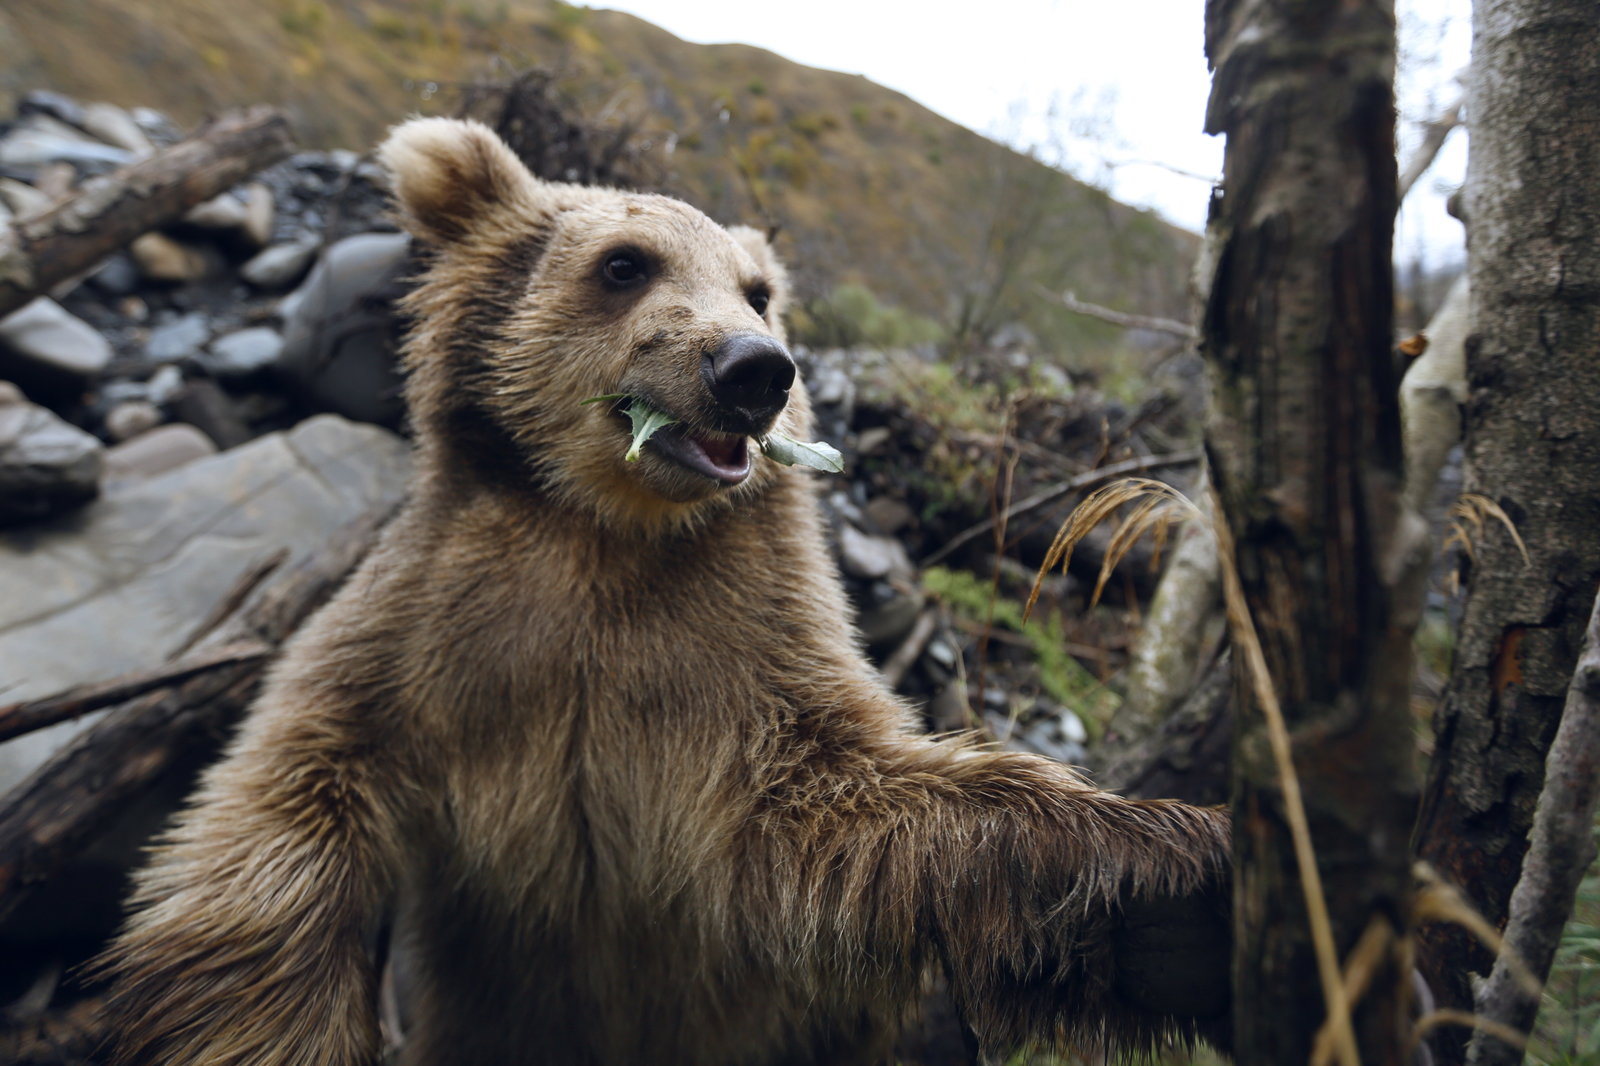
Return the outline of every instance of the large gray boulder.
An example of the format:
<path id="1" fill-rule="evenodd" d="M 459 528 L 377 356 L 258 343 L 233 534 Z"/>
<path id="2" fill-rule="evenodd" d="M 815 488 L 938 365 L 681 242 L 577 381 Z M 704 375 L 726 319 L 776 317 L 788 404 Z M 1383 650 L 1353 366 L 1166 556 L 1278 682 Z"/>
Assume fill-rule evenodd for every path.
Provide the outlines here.
<path id="1" fill-rule="evenodd" d="M 155 477 L 109 485 L 104 497 L 69 518 L 0 534 L 0 701 L 25 700 L 158 664 L 169 656 L 251 565 L 283 546 L 298 556 L 320 547 L 342 524 L 403 492 L 409 469 L 409 451 L 402 439 L 383 429 L 326 415 Z M 65 742 L 98 718 L 90 716 L 0 744 L 0 793 L 19 782 Z"/>
<path id="2" fill-rule="evenodd" d="M 396 365 L 399 326 L 391 304 L 405 286 L 404 279 L 410 270 L 409 237 L 400 233 L 369 233 L 347 237 L 329 247 L 300 287 L 283 300 L 284 346 L 279 363 L 285 373 L 314 404 L 355 419 L 382 424 L 396 424 L 403 411 L 400 375 Z"/>

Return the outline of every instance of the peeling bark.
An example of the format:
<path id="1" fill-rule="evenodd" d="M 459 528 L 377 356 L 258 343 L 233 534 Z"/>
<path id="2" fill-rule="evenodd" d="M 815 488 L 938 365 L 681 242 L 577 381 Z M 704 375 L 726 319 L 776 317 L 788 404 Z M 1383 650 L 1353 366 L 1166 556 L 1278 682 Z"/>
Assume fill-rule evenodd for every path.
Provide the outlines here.
<path id="1" fill-rule="evenodd" d="M 1394 7 L 1391 0 L 1208 0 L 1207 50 L 1215 71 L 1207 131 L 1227 134 L 1224 192 L 1213 205 L 1212 228 L 1221 241 L 1202 328 L 1214 403 L 1206 441 L 1222 514 L 1234 535 L 1236 564 L 1288 727 L 1337 949 L 1343 956 L 1377 917 L 1403 933 L 1410 928 L 1409 836 L 1416 800 L 1408 706 L 1412 664 L 1410 639 L 1418 618 L 1427 553 L 1425 525 L 1403 505 L 1398 368 L 1392 348 L 1392 232 L 1398 192 L 1394 147 Z M 1262 712 L 1237 656 L 1233 797 L 1235 828 L 1235 1058 L 1242 1065 L 1307 1062 L 1324 1007 L 1300 879 Z M 1410 976 L 1399 951 L 1385 954 L 1352 1017 L 1362 1063 L 1401 1066 Z"/>
<path id="2" fill-rule="evenodd" d="M 1476 0 L 1468 109 L 1471 135 L 1467 190 L 1470 292 L 1464 490 L 1493 499 L 1515 523 L 1532 559 L 1529 568 L 1507 532 L 1491 521 L 1464 564 L 1466 600 L 1449 686 L 1436 718 L 1436 748 L 1416 837 L 1417 852 L 1462 889 L 1492 924 L 1505 923 L 1543 781 L 1545 757 L 1557 727 L 1600 575 L 1600 103 L 1600 7 L 1591 0 Z M 1472 1010 L 1471 973 L 1487 973 L 1494 959 L 1463 931 L 1443 925 L 1425 929 L 1420 964 L 1443 1008 Z M 1467 1031 L 1440 1029 L 1432 1041 L 1440 1064 L 1463 1062 Z"/>

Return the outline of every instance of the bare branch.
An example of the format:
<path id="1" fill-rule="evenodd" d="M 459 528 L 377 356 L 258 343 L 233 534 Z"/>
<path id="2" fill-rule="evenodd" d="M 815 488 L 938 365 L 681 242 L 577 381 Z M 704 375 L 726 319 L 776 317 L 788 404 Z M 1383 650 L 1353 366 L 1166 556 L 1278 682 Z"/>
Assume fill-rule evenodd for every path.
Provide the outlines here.
<path id="1" fill-rule="evenodd" d="M 1001 517 L 1007 522 L 1023 514 L 1054 502 L 1071 493 L 1115 477 L 1166 466 L 1181 465 L 1199 461 L 1203 455 L 1199 449 L 1193 449 L 1162 455 L 1136 458 L 1108 465 L 1053 485 L 1008 507 Z M 993 529 L 997 520 L 991 517 L 963 531 L 921 562 L 923 567 L 935 564 L 969 541 Z"/>
<path id="2" fill-rule="evenodd" d="M 1433 163 L 1450 132 L 1461 123 L 1461 114 L 1464 104 L 1464 93 L 1456 97 L 1454 102 L 1424 126 L 1424 138 L 1400 175 L 1398 186 L 1399 198 L 1403 201 L 1410 190 Z"/>
<path id="3" fill-rule="evenodd" d="M 1520 1032 L 1531 1032 L 1541 999 L 1520 985 L 1508 959 L 1517 958 L 1540 980 L 1547 978 L 1565 923 L 1571 915 L 1578 887 L 1596 852 L 1592 832 L 1600 785 L 1600 600 L 1596 599 L 1557 733 L 1546 759 L 1546 772 L 1520 877 L 1512 894 L 1503 947 L 1491 973 L 1476 995 L 1476 1014 Z M 1523 1049 L 1500 1038 L 1495 1030 L 1481 1027 L 1469 1046 L 1466 1061 L 1471 1066 L 1515 1066 L 1523 1060 Z"/>
<path id="4" fill-rule="evenodd" d="M 176 684 L 200 673 L 222 666 L 266 658 L 276 649 L 262 641 L 247 640 L 208 649 L 150 670 L 127 674 L 106 682 L 72 689 L 52 697 L 0 707 L 0 742 L 140 696 L 156 688 Z"/>
<path id="5" fill-rule="evenodd" d="M 1096 304 L 1079 301 L 1071 291 L 1066 291 L 1058 295 L 1035 283 L 1036 292 L 1044 298 L 1058 302 L 1072 312 L 1096 318 L 1128 329 L 1139 329 L 1169 334 L 1191 342 L 1196 339 L 1195 331 L 1190 325 L 1167 318 L 1139 315 L 1120 312 Z"/>

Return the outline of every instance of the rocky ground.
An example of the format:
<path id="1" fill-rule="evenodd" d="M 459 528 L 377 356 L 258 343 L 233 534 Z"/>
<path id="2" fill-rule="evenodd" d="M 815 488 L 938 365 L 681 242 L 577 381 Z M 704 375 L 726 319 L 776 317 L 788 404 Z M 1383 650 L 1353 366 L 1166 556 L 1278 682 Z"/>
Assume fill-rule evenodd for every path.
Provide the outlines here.
<path id="1" fill-rule="evenodd" d="M 22 702 L 162 663 L 182 648 L 244 573 L 279 552 L 299 557 L 326 542 L 345 522 L 403 494 L 408 454 L 394 356 L 402 326 L 392 307 L 411 265 L 409 240 L 386 218 L 383 173 L 354 152 L 304 152 L 272 166 L 0 320 L 0 703 Z M 865 645 L 932 730 L 983 728 L 997 742 L 1081 764 L 1117 709 L 1122 669 L 1157 571 L 1148 547 L 1135 549 L 1110 583 L 1106 604 L 1089 611 L 1085 598 L 1109 535 L 1092 538 L 1075 555 L 1073 572 L 1045 579 L 1036 617 L 1024 624 L 1020 607 L 1062 517 L 1101 468 L 1130 468 L 1189 484 L 1199 415 L 1199 360 L 1174 353 L 1139 403 L 1117 403 L 1035 356 L 1023 331 L 1009 331 L 986 350 L 962 354 L 795 349 L 817 410 L 819 436 L 842 450 L 847 468 L 819 488 Z M 125 869 L 191 781 L 199 756 L 178 767 L 0 922 L 0 999 L 13 1023 L 68 1017 L 73 985 L 62 969 L 86 958 L 114 925 Z M 161 114 L 39 93 L 0 126 L 0 224 L 50 208 L 89 177 L 149 154 L 184 134 Z M 0 743 L 0 794 L 22 788 L 99 718 L 94 713 Z M 53 1061 L 18 1043 L 0 1051 L 5 1061 Z M 1016 505 L 999 538 L 986 524 Z"/>

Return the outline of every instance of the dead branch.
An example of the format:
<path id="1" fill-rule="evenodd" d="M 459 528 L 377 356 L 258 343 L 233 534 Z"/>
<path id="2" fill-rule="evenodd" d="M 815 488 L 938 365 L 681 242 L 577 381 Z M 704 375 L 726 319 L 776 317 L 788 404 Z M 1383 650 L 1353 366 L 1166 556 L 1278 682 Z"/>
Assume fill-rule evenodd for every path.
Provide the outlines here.
<path id="1" fill-rule="evenodd" d="M 1436 117 L 1424 125 L 1424 138 L 1400 175 L 1398 186 L 1399 198 L 1403 201 L 1410 190 L 1432 164 L 1440 151 L 1449 133 L 1461 123 L 1461 114 L 1465 101 L 1464 91 Z"/>
<path id="2" fill-rule="evenodd" d="M 885 682 L 891 690 L 897 688 L 907 672 L 921 654 L 937 628 L 938 612 L 933 608 L 927 608 L 920 614 L 908 635 L 883 664 L 881 672 Z"/>
<path id="3" fill-rule="evenodd" d="M 999 518 L 1007 522 L 1021 515 L 1052 503 L 1069 494 L 1118 476 L 1169 466 L 1181 465 L 1199 461 L 1203 454 L 1197 448 L 1162 455 L 1134 458 L 1096 469 L 1050 486 L 1010 506 Z M 991 517 L 961 532 L 921 562 L 924 567 L 937 563 L 968 542 L 994 528 L 997 518 Z"/>
<path id="4" fill-rule="evenodd" d="M 1525 1034 L 1531 1031 L 1541 1000 L 1518 981 L 1509 960 L 1516 958 L 1541 982 L 1548 976 L 1566 922 L 1571 915 L 1578 887 L 1596 852 L 1592 831 L 1600 787 L 1600 600 L 1596 599 L 1556 737 L 1546 757 L 1546 772 L 1520 877 L 1512 894 L 1503 945 L 1490 976 L 1476 994 L 1475 1014 Z M 1481 1026 L 1468 1047 L 1466 1062 L 1478 1066 L 1514 1066 L 1523 1060 L 1523 1049 L 1500 1038 L 1495 1030 Z"/>
<path id="5" fill-rule="evenodd" d="M 0 918 L 10 911 L 30 887 L 49 878 L 133 799 L 155 783 L 177 760 L 203 742 L 226 732 L 248 706 L 260 682 L 264 658 L 228 661 L 191 675 L 186 681 L 157 688 L 117 707 L 60 751 L 0 801 Z M 323 549 L 262 587 L 235 616 L 199 645 L 194 655 L 215 654 L 227 646 L 250 642 L 277 647 L 336 590 L 369 549 L 398 503 L 390 500 L 347 525 Z"/>
<path id="6" fill-rule="evenodd" d="M 1169 334 L 1191 342 L 1197 338 L 1193 326 L 1172 319 L 1119 312 L 1101 305 L 1079 301 L 1071 290 L 1056 294 L 1036 283 L 1035 290 L 1041 297 L 1060 303 L 1070 311 L 1095 318 L 1130 329 L 1139 329 Z"/>
<path id="7" fill-rule="evenodd" d="M 291 154 L 295 147 L 286 117 L 274 108 L 258 107 L 221 116 L 181 142 L 112 174 L 88 179 L 77 194 L 41 213 L 0 228 L 0 317 L 12 311 L 61 282 L 93 267 L 99 260 L 146 232 L 180 218 L 186 211 Z"/>
<path id="8" fill-rule="evenodd" d="M 156 688 L 175 684 L 216 667 L 266 658 L 275 651 L 274 647 L 261 641 L 243 641 L 209 649 L 153 669 L 131 673 L 102 683 L 75 688 L 55 696 L 0 707 L 0 742 L 85 714 L 133 699 Z"/>

